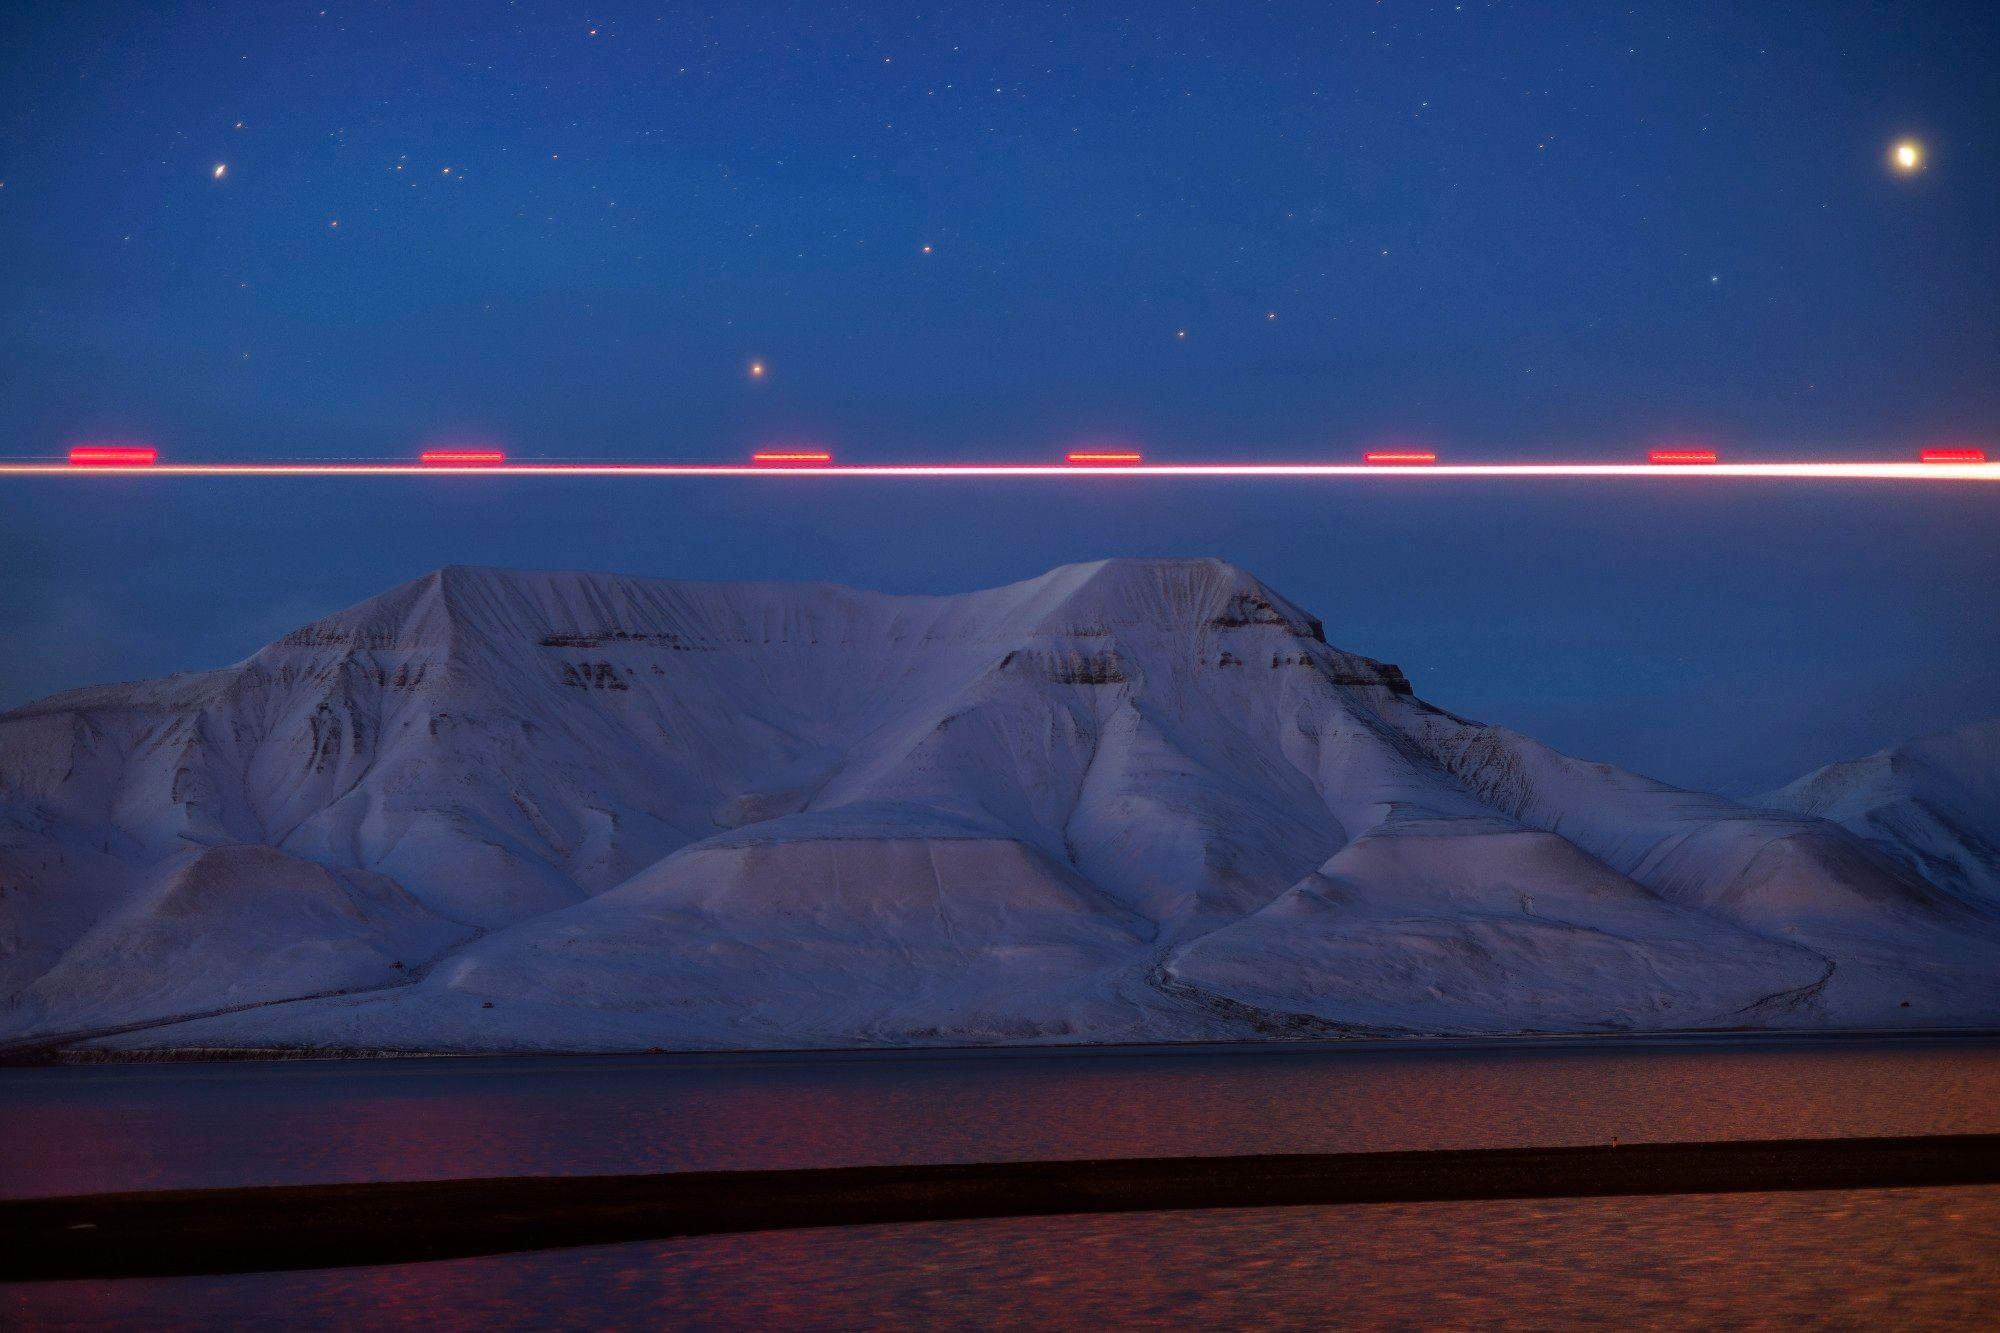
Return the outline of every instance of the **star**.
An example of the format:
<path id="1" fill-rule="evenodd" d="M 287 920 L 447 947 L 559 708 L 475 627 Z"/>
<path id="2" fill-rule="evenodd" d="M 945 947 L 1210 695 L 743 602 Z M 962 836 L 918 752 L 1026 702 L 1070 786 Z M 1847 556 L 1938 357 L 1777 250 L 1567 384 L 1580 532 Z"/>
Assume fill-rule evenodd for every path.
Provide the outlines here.
<path id="1" fill-rule="evenodd" d="M 1920 143 L 1912 139 L 1904 139 L 1896 143 L 1891 150 L 1891 162 L 1894 169 L 1901 174 L 1909 174 L 1922 170 L 1924 163 L 1924 149 Z"/>
<path id="2" fill-rule="evenodd" d="M 212 170 L 212 177 L 218 180 L 223 178 L 226 173 L 226 164 L 220 163 L 216 163 Z"/>
<path id="3" fill-rule="evenodd" d="M 749 367 L 749 374 L 754 379 L 760 379 L 765 375 L 766 371 L 765 364 L 761 361 L 753 361 Z"/>

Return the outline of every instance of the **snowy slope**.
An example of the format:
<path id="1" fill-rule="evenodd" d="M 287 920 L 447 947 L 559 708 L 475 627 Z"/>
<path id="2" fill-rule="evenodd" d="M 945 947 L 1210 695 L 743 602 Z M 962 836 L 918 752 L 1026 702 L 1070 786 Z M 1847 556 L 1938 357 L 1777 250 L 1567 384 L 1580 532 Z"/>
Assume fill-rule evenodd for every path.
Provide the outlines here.
<path id="1" fill-rule="evenodd" d="M 1860 759 L 1832 764 L 1759 799 L 1757 803 L 1834 821 L 1944 889 L 1968 901 L 2000 908 L 2000 717 L 1949 731 L 1931 734 Z"/>
<path id="2" fill-rule="evenodd" d="M 225 670 L 63 694 L 0 717 L 0 1040 L 95 1040 L 120 1047 L 222 1045 L 464 1049 L 794 1046 L 913 1042 L 1176 1039 L 1338 1031 L 1476 1032 L 1986 1021 L 2000 1015 L 1995 901 L 1937 884 L 1814 813 L 1747 807 L 1585 763 L 1419 702 L 1398 669 L 1328 646 L 1318 622 L 1243 572 L 1212 560 L 1068 565 L 1019 585 L 950 597 L 893 597 L 822 585 L 723 585 L 450 567 L 310 625 Z"/>

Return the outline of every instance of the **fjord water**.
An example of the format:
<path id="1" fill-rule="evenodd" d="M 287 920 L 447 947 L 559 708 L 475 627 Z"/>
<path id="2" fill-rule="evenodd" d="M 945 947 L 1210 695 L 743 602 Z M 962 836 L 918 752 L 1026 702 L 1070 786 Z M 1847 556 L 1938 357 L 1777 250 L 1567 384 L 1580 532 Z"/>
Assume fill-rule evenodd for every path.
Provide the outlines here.
<path id="1" fill-rule="evenodd" d="M 150 1189 L 477 1177 L 1112 1157 L 1397 1150 L 2000 1131 L 2000 1039 L 1744 1038 L 1734 1040 L 1394 1042 L 1299 1046 L 366 1060 L 114 1065 L 0 1069 L 0 1198 Z"/>
<path id="2" fill-rule="evenodd" d="M 1174 1212 L 772 1232 L 365 1269 L 0 1287 L 0 1317 L 25 1327 L 198 1328 L 1162 1328 L 1991 1328 L 2000 1188 L 1984 1188 Z"/>
<path id="3" fill-rule="evenodd" d="M 0 1190 L 10 1197 L 190 1186 L 1112 1156 L 1371 1150 L 2000 1131 L 2000 1038 L 1859 1040 L 1754 1038 L 1626 1043 L 1543 1041 L 1224 1049 L 354 1061 L 28 1068 L 0 1070 Z M 1754 1308 L 1780 1316 L 1965 1320 L 2000 1293 L 2000 1189 L 1966 1189 L 1290 1209 L 987 1221 L 727 1236 L 363 1270 L 12 1287 L 1 1305 L 17 1322 L 189 1320 L 342 1324 L 385 1312 L 415 1319 L 676 1320 L 712 1323 L 1054 1322 L 1084 1316 L 1300 1323 L 1391 1316 L 1447 1324 L 1535 1311 L 1552 1320 L 1614 1317 L 1701 1323 Z"/>

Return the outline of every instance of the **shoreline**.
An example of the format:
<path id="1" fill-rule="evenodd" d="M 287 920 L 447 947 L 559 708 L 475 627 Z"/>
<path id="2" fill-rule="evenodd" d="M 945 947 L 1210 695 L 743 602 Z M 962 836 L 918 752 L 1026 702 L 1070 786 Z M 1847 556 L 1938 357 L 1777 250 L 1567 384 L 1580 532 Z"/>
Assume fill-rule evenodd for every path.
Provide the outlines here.
<path id="1" fill-rule="evenodd" d="M 1344 1053 L 1519 1049 L 1594 1049 L 1632 1047 L 1714 1047 L 1865 1042 L 1946 1042 L 2000 1040 L 2000 1027 L 1790 1029 L 1774 1028 L 1690 1029 L 1636 1032 L 1450 1034 L 1350 1037 L 1260 1037 L 1232 1041 L 1074 1042 L 826 1047 L 744 1047 L 569 1050 L 549 1048 L 474 1050 L 374 1048 L 195 1047 L 102 1051 L 31 1042 L 0 1049 L 0 1068 L 81 1068 L 208 1064 L 286 1065 L 307 1062 L 361 1062 L 553 1060 L 659 1060 L 704 1061 L 752 1058 L 853 1059 L 1155 1056 L 1159 1055 L 1218 1056 L 1264 1053 Z"/>
<path id="2" fill-rule="evenodd" d="M 1211 1157 L 1180 1157 L 558 1177 L 554 1176 L 184 1190 L 33 1199 L 0 1203 L 0 1282 L 207 1275 L 394 1264 L 748 1231 L 1147 1211 L 1757 1192 L 1915 1188 L 2000 1184 L 2000 1134 Z"/>

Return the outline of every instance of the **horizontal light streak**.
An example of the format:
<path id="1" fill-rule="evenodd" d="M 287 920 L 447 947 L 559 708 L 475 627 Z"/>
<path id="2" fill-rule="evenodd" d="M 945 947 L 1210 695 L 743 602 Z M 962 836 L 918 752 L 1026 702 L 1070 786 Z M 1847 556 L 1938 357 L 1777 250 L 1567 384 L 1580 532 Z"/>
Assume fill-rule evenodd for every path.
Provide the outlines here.
<path id="1" fill-rule="evenodd" d="M 1665 468 L 1648 463 L 1462 463 L 1403 468 L 1363 463 L 1186 463 L 1094 464 L 1040 463 L 805 464 L 782 467 L 751 463 L 602 463 L 514 462 L 476 467 L 481 476 L 559 477 L 574 476 L 728 477 L 733 476 L 833 476 L 867 478 L 1048 478 L 1098 474 L 1171 478 L 1311 478 L 1379 477 L 1431 478 L 1642 477 L 1774 479 L 2000 481 L 2000 462 L 1857 461 L 1695 464 Z M 92 472 L 140 472 L 156 476 L 441 476 L 455 471 L 412 462 L 289 462 L 285 463 L 178 463 L 91 465 Z M 64 463 L 0 463 L 0 475 L 73 475 L 78 469 Z"/>
<path id="2" fill-rule="evenodd" d="M 487 466 L 500 464 L 505 461 L 505 453 L 495 450 L 427 450 L 420 454 L 420 463 L 430 466 Z"/>
<path id="3" fill-rule="evenodd" d="M 70 449 L 67 462 L 73 466 L 122 466 L 127 467 L 152 465 L 157 460 L 157 451 L 151 447 L 135 446 L 81 446 Z"/>
<path id="4" fill-rule="evenodd" d="M 1434 452 L 1382 450 L 1366 452 L 1363 456 L 1364 463 L 1376 465 L 1429 465 L 1437 463 L 1437 456 Z"/>
<path id="5" fill-rule="evenodd" d="M 809 451 L 759 451 L 752 454 L 753 463 L 767 465 L 826 465 L 831 463 L 831 455 L 825 452 Z"/>
<path id="6" fill-rule="evenodd" d="M 1981 464 L 1987 462 L 1987 456 L 1983 450 L 1975 448 L 1934 448 L 1921 450 L 1920 461 L 1926 464 L 1970 463 Z"/>
<path id="7" fill-rule="evenodd" d="M 1072 465 L 1135 465 L 1143 462 L 1143 456 L 1137 452 L 1103 452 L 1077 451 L 1066 454 L 1066 462 Z"/>
<path id="8" fill-rule="evenodd" d="M 1710 465 L 1720 462 L 1716 451 L 1684 449 L 1651 450 L 1648 455 L 1649 463 L 1657 465 Z"/>

